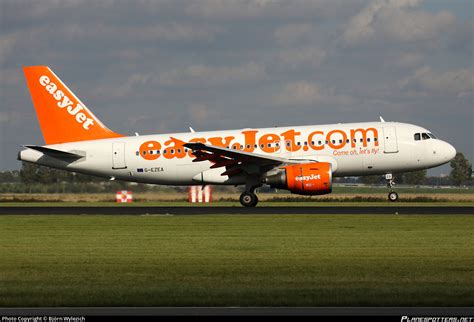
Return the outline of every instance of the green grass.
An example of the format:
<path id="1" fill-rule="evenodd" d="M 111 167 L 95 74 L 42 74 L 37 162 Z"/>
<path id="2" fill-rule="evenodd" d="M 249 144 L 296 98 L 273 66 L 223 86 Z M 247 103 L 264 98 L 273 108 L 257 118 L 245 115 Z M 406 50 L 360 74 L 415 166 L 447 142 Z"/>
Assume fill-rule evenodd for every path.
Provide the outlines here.
<path id="1" fill-rule="evenodd" d="M 176 216 L 0 216 L 0 307 L 23 306 L 471 306 L 474 301 L 474 217 L 460 215 L 438 216 L 332 216 L 326 215 Z"/>

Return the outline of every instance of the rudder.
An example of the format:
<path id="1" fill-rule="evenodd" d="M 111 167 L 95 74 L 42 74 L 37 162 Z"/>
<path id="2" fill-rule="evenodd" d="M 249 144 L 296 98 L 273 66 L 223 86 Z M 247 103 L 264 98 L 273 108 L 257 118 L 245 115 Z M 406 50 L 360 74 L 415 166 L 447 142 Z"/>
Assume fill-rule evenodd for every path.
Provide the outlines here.
<path id="1" fill-rule="evenodd" d="M 56 144 L 70 142 L 111 138 L 124 136 L 114 132 L 107 128 L 74 94 L 59 78 L 48 66 L 32 66 L 23 68 L 30 93 L 36 112 L 43 136 L 46 144 Z"/>

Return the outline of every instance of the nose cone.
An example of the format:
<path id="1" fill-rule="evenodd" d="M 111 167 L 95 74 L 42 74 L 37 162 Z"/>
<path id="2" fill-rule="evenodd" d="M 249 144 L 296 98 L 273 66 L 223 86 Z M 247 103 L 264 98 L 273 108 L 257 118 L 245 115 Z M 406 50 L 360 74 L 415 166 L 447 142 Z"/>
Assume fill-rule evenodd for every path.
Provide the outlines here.
<path id="1" fill-rule="evenodd" d="M 452 160 L 456 155 L 456 149 L 450 144 L 446 142 L 443 142 L 443 148 L 442 146 L 443 155 L 446 159 L 446 162 L 448 162 Z"/>

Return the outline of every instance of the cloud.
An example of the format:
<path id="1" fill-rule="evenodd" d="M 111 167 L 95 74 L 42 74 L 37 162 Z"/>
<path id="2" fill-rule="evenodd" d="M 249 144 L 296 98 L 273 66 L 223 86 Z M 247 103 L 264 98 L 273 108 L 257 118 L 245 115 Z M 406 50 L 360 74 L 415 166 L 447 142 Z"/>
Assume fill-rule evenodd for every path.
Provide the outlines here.
<path id="1" fill-rule="evenodd" d="M 287 24 L 287 25 L 277 28 L 274 33 L 274 37 L 279 44 L 284 45 L 289 45 L 309 38 L 315 34 L 313 28 L 312 24 Z"/>
<path id="2" fill-rule="evenodd" d="M 422 63 L 424 59 L 424 55 L 420 54 L 421 53 L 407 52 L 398 52 L 391 54 L 387 55 L 386 59 L 385 60 L 385 64 L 389 66 L 393 66 L 401 68 L 412 68 L 418 66 Z"/>
<path id="3" fill-rule="evenodd" d="M 417 7 L 421 4 L 422 0 L 377 0 L 374 1 L 353 17 L 345 27 L 339 41 L 346 46 L 357 46 L 365 44 L 373 40 L 378 40 L 385 44 L 388 39 L 392 41 L 403 42 L 409 42 L 429 40 L 435 39 L 455 25 L 456 19 L 452 13 L 444 11 L 435 14 L 419 10 L 415 11 L 410 9 Z"/>
<path id="4" fill-rule="evenodd" d="M 347 1 L 337 0 L 296 0 L 292 1 L 270 0 L 194 0 L 187 3 L 189 3 L 185 8 L 185 13 L 194 17 L 200 17 L 208 19 L 229 19 L 233 20 L 240 19 L 286 18 L 284 19 L 295 18 L 311 18 L 336 15 L 351 5 Z"/>
<path id="5" fill-rule="evenodd" d="M 311 69 L 319 67 L 326 57 L 326 51 L 320 48 L 316 47 L 304 47 L 300 48 L 288 49 L 280 51 L 277 55 L 277 60 L 280 65 L 289 69 L 292 70 L 306 69 L 311 68 Z"/>
<path id="6" fill-rule="evenodd" d="M 239 66 L 228 67 L 230 66 L 220 66 L 194 65 L 180 69 L 176 69 L 161 73 L 158 78 L 159 84 L 164 85 L 173 86 L 177 85 L 182 86 L 220 86 L 224 85 L 251 82 L 251 83 L 263 80 L 266 76 L 265 66 L 254 62 L 250 62 Z"/>
<path id="7" fill-rule="evenodd" d="M 6 68 L 1 71 L 0 83 L 0 87 L 1 85 L 0 91 L 0 93 L 3 88 L 10 86 L 19 86 L 21 85 L 22 71 L 20 68 Z"/>
<path id="8" fill-rule="evenodd" d="M 422 67 L 415 71 L 414 75 L 402 80 L 400 83 L 402 90 L 414 92 L 420 94 L 426 94 L 430 93 L 436 95 L 440 95 L 449 94 L 461 97 L 468 95 L 472 95 L 474 91 L 474 69 L 465 68 L 465 69 L 452 70 L 444 72 L 438 72 L 432 71 L 430 67 Z"/>
<path id="9" fill-rule="evenodd" d="M 180 23 L 171 23 L 139 25 L 131 26 L 98 23 L 84 24 L 67 23 L 66 23 L 57 28 L 49 26 L 43 26 L 32 29 L 24 29 L 0 35 L 0 62 L 6 60 L 10 55 L 14 55 L 15 51 L 28 50 L 35 47 L 35 50 L 50 50 L 51 43 L 49 39 L 67 39 L 70 43 L 68 47 L 64 48 L 59 48 L 60 51 L 67 50 L 71 50 L 76 44 L 89 42 L 89 45 L 100 43 L 103 47 L 104 43 L 111 44 L 115 47 L 120 46 L 125 40 L 128 45 L 135 44 L 134 47 L 142 47 L 140 44 L 152 43 L 164 41 L 180 43 L 187 42 L 209 42 L 215 39 L 216 36 L 224 32 L 222 28 L 206 24 Z M 127 48 L 129 54 L 132 48 Z M 112 51 L 113 47 L 108 50 Z"/>
<path id="10" fill-rule="evenodd" d="M 67 24 L 53 33 L 58 33 L 75 40 L 82 39 L 86 39 L 90 40 L 97 39 L 103 39 L 116 40 L 127 39 L 137 41 L 155 41 L 159 40 L 174 41 L 205 40 L 212 40 L 218 33 L 223 32 L 221 28 L 200 24 L 182 23 L 154 24 L 134 26 L 115 25 L 98 23 L 90 25 L 72 24 Z"/>
<path id="11" fill-rule="evenodd" d="M 319 104 L 334 104 L 347 105 L 352 103 L 353 99 L 348 96 L 339 94 L 332 88 L 324 88 L 319 84 L 310 82 L 300 81 L 298 82 L 293 82 L 286 85 L 274 99 L 274 103 L 278 105 L 291 106 L 309 106 Z"/>
<path id="12" fill-rule="evenodd" d="M 0 123 L 6 123 L 10 121 L 11 119 L 9 115 L 10 114 L 4 111 L 0 111 Z"/>
<path id="13" fill-rule="evenodd" d="M 205 104 L 200 103 L 196 103 L 190 105 L 187 110 L 190 119 L 192 123 L 200 126 L 208 124 L 213 121 L 217 121 L 222 114 L 223 114 L 221 110 L 212 109 Z"/>
<path id="14" fill-rule="evenodd" d="M 473 39 L 474 21 L 468 21 L 455 26 L 449 35 L 448 42 L 448 48 L 456 53 L 463 53 L 468 57 L 472 59 L 474 52 L 474 43 Z"/>
<path id="15" fill-rule="evenodd" d="M 133 2 L 121 0 L 86 1 L 78 0 L 2 0 L 0 6 L 0 95 L 1 127 L 5 135 L 0 136 L 0 146 L 6 147 L 0 155 L 0 167 L 16 167 L 14 156 L 19 145 L 38 140 L 40 131 L 21 69 L 22 65 L 48 64 L 99 117 L 120 133 L 145 133 L 186 131 L 189 124 L 196 124 L 196 129 L 258 127 L 285 123 L 289 125 L 309 123 L 310 112 L 318 111 L 310 123 L 348 122 L 372 119 L 380 113 L 388 119 L 431 125 L 438 124 L 441 117 L 448 134 L 465 150 L 471 147 L 461 139 L 472 125 L 472 92 L 472 59 L 473 47 L 471 5 L 464 1 L 454 5 L 440 0 L 434 6 L 431 2 L 382 0 L 271 0 L 137 0 Z M 448 105 L 463 116 L 453 115 Z M 24 129 L 19 136 L 15 134 L 18 128 Z"/>
<path id="16" fill-rule="evenodd" d="M 384 37 L 398 41 L 407 42 L 421 41 L 434 39 L 444 32 L 445 32 L 455 24 L 456 20 L 453 14 L 445 11 L 435 14 L 419 11 L 409 12 L 401 10 L 382 10 L 380 15 L 375 24 L 375 27 L 380 33 Z"/>
<path id="17" fill-rule="evenodd" d="M 17 37 L 12 35 L 8 36 L 6 36 L 0 35 L 0 63 L 1 63 L 6 60 L 8 56 L 13 50 L 17 41 Z"/>

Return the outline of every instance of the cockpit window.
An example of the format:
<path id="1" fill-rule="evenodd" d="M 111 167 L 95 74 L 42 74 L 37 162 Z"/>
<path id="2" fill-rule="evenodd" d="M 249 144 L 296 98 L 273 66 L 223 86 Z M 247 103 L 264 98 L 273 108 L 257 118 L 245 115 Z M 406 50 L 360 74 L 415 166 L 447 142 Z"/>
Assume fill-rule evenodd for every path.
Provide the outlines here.
<path id="1" fill-rule="evenodd" d="M 421 133 L 416 133 L 414 136 L 415 141 L 419 141 L 421 139 L 420 134 Z"/>
<path id="2" fill-rule="evenodd" d="M 427 133 L 429 137 L 433 139 L 437 139 L 436 136 L 431 133 Z"/>
<path id="3" fill-rule="evenodd" d="M 430 136 L 426 133 L 422 133 L 422 139 L 425 140 L 430 139 Z"/>

